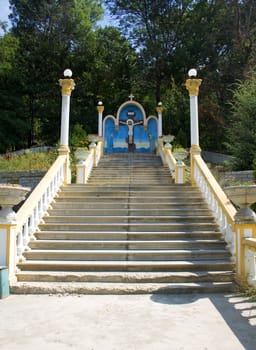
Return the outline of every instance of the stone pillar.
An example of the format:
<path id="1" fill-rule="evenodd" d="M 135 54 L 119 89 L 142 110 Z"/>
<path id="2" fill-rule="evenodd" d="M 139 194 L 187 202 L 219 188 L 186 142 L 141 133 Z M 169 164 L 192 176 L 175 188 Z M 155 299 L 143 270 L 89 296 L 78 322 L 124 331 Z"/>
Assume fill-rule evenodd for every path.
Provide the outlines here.
<path id="1" fill-rule="evenodd" d="M 93 153 L 93 166 L 97 166 L 96 151 L 96 143 L 92 142 L 89 146 L 90 152 L 92 149 Z"/>
<path id="2" fill-rule="evenodd" d="M 236 276 L 237 282 L 241 285 L 247 285 L 248 281 L 247 280 L 249 271 L 246 271 L 245 243 L 245 240 L 249 238 L 256 238 L 256 214 L 247 206 L 239 210 L 235 216 L 235 224 L 234 226 L 236 234 Z"/>
<path id="3" fill-rule="evenodd" d="M 65 79 L 59 79 L 59 83 L 62 89 L 61 91 L 62 95 L 62 100 L 61 121 L 61 126 L 60 145 L 60 149 L 64 149 L 69 150 L 69 125 L 70 103 L 70 99 L 71 93 L 75 86 L 75 83 L 73 79 L 70 79 L 72 75 L 72 74 L 71 70 L 67 69 L 64 72 Z"/>
<path id="4" fill-rule="evenodd" d="M 199 142 L 199 132 L 198 111 L 198 102 L 199 88 L 201 84 L 202 80 L 193 78 L 191 79 L 187 79 L 186 82 L 186 87 L 189 92 L 190 100 L 190 118 L 191 140 L 191 149 L 200 149 Z M 190 71 L 194 71 L 196 70 L 192 70 Z M 197 73 L 192 72 L 195 74 Z"/>
<path id="5" fill-rule="evenodd" d="M 8 267 L 9 279 L 11 281 L 15 281 L 16 279 L 15 275 L 16 269 L 16 229 L 17 225 L 16 222 L 8 223 L 2 223 L 0 218 L 0 266 L 6 266 Z"/>
<path id="6" fill-rule="evenodd" d="M 76 184 L 85 184 L 87 182 L 86 171 L 86 162 L 83 160 L 81 160 L 76 166 Z"/>
<path id="7" fill-rule="evenodd" d="M 102 122 L 103 116 L 104 107 L 102 102 L 100 101 L 98 104 L 97 108 L 98 112 L 98 136 L 101 137 L 103 136 L 103 126 Z"/>
<path id="8" fill-rule="evenodd" d="M 162 104 L 163 103 L 159 102 L 157 108 L 156 106 L 156 110 L 158 114 L 158 138 L 162 137 L 162 113 L 163 109 Z"/>
<path id="9" fill-rule="evenodd" d="M 7 266 L 9 271 L 9 280 L 15 280 L 16 264 L 17 255 L 16 242 L 17 214 L 12 209 L 14 205 L 16 205 L 25 199 L 25 195 L 29 192 L 29 188 L 19 186 L 11 185 L 0 185 L 0 208 L 1 206 L 0 215 L 0 266 Z"/>
<path id="10" fill-rule="evenodd" d="M 202 80 L 200 79 L 195 79 L 197 73 L 195 69 L 190 69 L 189 74 L 190 78 L 186 80 L 186 88 L 189 92 L 190 100 L 190 122 L 191 146 L 190 150 L 191 162 L 191 181 L 192 185 L 195 185 L 194 174 L 194 163 L 193 156 L 199 154 L 201 154 L 201 150 L 199 140 L 199 132 L 198 109 L 198 102 L 199 88 L 201 84 Z"/>
<path id="11" fill-rule="evenodd" d="M 163 139 L 162 138 L 158 138 L 157 145 L 157 154 L 159 157 L 160 153 L 160 149 L 164 148 L 163 147 Z"/>
<path id="12" fill-rule="evenodd" d="M 59 83 L 61 87 L 62 99 L 61 122 L 61 127 L 60 144 L 59 155 L 66 155 L 67 159 L 65 173 L 65 178 L 64 183 L 71 183 L 71 174 L 69 158 L 70 149 L 69 148 L 69 126 L 70 104 L 70 98 L 72 90 L 75 88 L 75 83 L 73 79 L 71 79 L 72 71 L 67 68 L 64 72 L 65 79 L 59 79 Z"/>
<path id="13" fill-rule="evenodd" d="M 178 161 L 176 162 L 175 177 L 175 183 L 180 184 L 184 184 L 186 180 L 185 176 L 186 174 L 185 172 L 186 166 L 183 161 Z"/>

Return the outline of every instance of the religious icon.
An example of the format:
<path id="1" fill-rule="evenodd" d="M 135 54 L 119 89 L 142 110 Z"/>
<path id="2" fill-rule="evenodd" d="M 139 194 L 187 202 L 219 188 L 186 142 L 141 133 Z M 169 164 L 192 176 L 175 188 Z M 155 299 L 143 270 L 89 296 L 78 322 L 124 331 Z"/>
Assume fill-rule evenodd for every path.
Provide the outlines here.
<path id="1" fill-rule="evenodd" d="M 133 132 L 134 126 L 138 125 L 143 124 L 143 121 L 142 120 L 137 122 L 135 122 L 131 119 L 126 120 L 128 121 L 121 121 L 120 119 L 119 123 L 122 124 L 127 125 L 128 127 L 128 144 L 131 145 L 133 144 Z"/>

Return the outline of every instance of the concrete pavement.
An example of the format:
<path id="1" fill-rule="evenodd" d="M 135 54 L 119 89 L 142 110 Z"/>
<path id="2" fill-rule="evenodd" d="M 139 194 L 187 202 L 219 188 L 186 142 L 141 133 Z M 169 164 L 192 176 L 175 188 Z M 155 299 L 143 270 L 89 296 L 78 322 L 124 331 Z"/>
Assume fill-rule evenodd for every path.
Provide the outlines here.
<path id="1" fill-rule="evenodd" d="M 212 295 L 189 294 L 189 295 L 71 295 L 64 296 L 58 295 L 12 295 L 8 298 L 0 300 L 0 350 L 65 350 L 69 349 L 84 350 L 196 350 L 239 350 L 243 349 L 256 350 L 256 303 L 250 302 L 244 298 L 218 294 Z"/>

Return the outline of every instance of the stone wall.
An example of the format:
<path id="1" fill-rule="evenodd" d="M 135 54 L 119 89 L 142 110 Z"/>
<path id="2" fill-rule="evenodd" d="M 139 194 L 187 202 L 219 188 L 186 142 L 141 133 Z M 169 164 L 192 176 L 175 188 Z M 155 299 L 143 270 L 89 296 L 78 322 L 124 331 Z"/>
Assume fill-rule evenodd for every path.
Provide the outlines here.
<path id="1" fill-rule="evenodd" d="M 45 175 L 46 171 L 38 170 L 33 170 L 29 171 L 10 171 L 0 172 L 0 183 L 20 184 L 21 185 L 26 187 L 30 187 L 32 189 L 38 184 L 44 175 Z"/>
<path id="2" fill-rule="evenodd" d="M 218 165 L 224 165 L 226 161 L 227 162 L 232 162 L 233 157 L 229 155 L 212 152 L 204 151 L 202 151 L 202 158 L 206 161 L 204 162 Z"/>
<path id="3" fill-rule="evenodd" d="M 242 171 L 229 171 L 223 172 L 225 171 L 219 171 L 218 168 L 210 167 L 211 170 L 216 179 L 219 183 L 223 187 L 231 185 L 235 185 L 237 183 L 243 183 L 254 182 L 253 172 L 252 170 Z"/>
<path id="4" fill-rule="evenodd" d="M 248 182 L 252 182 L 254 181 L 253 172 L 252 170 L 249 170 L 245 171 L 235 171 L 219 173 L 221 174 L 223 184 L 226 185 L 238 182 L 244 183 Z"/>

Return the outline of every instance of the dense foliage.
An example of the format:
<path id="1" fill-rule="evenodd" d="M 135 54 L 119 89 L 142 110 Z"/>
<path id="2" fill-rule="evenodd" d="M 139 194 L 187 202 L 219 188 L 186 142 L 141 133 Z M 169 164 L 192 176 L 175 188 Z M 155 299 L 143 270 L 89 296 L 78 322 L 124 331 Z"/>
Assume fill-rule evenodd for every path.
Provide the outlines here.
<path id="1" fill-rule="evenodd" d="M 256 76 L 253 75 L 242 83 L 237 84 L 237 88 L 235 89 L 232 107 L 233 113 L 230 122 L 230 126 L 228 130 L 229 138 L 232 142 L 228 143 L 227 147 L 235 157 L 234 166 L 235 170 L 256 168 L 256 100 L 255 96 L 256 88 Z"/>
<path id="2" fill-rule="evenodd" d="M 60 122 L 60 89 L 57 82 L 66 67 L 72 69 L 76 83 L 76 88 L 72 95 L 71 131 L 72 125 L 81 124 L 88 133 L 97 133 L 97 101 L 103 100 L 106 114 L 115 112 L 120 105 L 132 91 L 137 100 L 145 106 L 147 113 L 154 114 L 156 104 L 161 100 L 164 107 L 164 133 L 177 135 L 176 142 L 189 147 L 189 110 L 188 95 L 184 85 L 188 68 L 196 67 L 203 82 L 200 90 L 199 105 L 200 127 L 200 142 L 203 149 L 218 151 L 229 151 L 237 157 L 242 157 L 248 150 L 244 143 L 249 125 L 243 122 L 241 129 L 235 130 L 234 124 L 238 125 L 237 94 L 242 91 L 235 83 L 239 80 L 245 89 L 249 89 L 248 83 L 244 83 L 255 69 L 256 29 L 256 2 L 252 0 L 151 0 L 144 1 L 129 0 L 10 0 L 11 10 L 11 29 L 0 38 L 0 152 L 6 151 L 36 144 L 52 144 L 58 142 Z M 114 19 L 115 26 L 100 27 L 99 23 L 103 13 L 103 3 Z M 255 153 L 256 137 L 248 142 L 251 147 L 250 153 Z M 251 155 L 246 165 L 236 163 L 238 167 L 250 167 L 253 160 Z M 255 124 L 255 116 L 250 114 L 251 122 Z M 241 145 L 240 153 L 233 146 Z M 6 30 L 5 24 L 1 22 L 0 26 Z"/>

